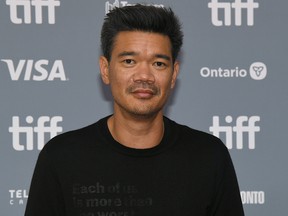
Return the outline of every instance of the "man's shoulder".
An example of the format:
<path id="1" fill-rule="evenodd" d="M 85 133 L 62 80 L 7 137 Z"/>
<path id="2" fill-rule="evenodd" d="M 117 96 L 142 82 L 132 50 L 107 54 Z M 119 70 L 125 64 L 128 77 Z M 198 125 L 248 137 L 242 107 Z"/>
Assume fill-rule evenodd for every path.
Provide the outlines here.
<path id="1" fill-rule="evenodd" d="M 97 136 L 99 136 L 99 128 L 102 124 L 105 118 L 104 118 L 94 123 L 78 129 L 68 131 L 58 135 L 54 137 L 44 146 L 44 150 L 47 151 L 53 152 L 54 151 L 62 151 L 60 150 L 66 151 L 69 149 L 74 149 L 72 148 L 78 149 L 79 145 L 83 147 L 95 142 Z"/>
<path id="2" fill-rule="evenodd" d="M 170 123 L 172 129 L 174 128 L 178 128 L 178 129 L 182 134 L 183 135 L 188 136 L 192 136 L 194 138 L 202 139 L 206 139 L 214 141 L 219 141 L 219 138 L 215 137 L 214 135 L 210 134 L 209 133 L 202 130 L 199 130 L 192 127 L 188 125 L 182 124 L 168 118 L 166 118 Z"/>
<path id="3" fill-rule="evenodd" d="M 178 128 L 179 133 L 175 146 L 178 146 L 178 150 L 182 150 L 181 151 L 183 155 L 189 155 L 189 158 L 193 159 L 197 158 L 197 160 L 202 161 L 209 161 L 213 164 L 225 163 L 226 159 L 229 158 L 229 152 L 225 144 L 217 137 L 204 131 L 199 130 L 193 128 L 186 125 L 180 124 L 172 121 L 173 127 Z"/>
<path id="4" fill-rule="evenodd" d="M 180 125 L 180 126 L 182 129 L 183 135 L 191 137 L 196 140 L 200 140 L 212 142 L 221 142 L 221 140 L 217 137 L 209 133 L 202 130 L 196 129 L 186 125 Z"/>
<path id="5" fill-rule="evenodd" d="M 173 127 L 178 128 L 179 132 L 179 141 L 182 142 L 186 143 L 190 145 L 197 146 L 201 148 L 219 148 L 224 150 L 227 148 L 226 147 L 222 141 L 217 137 L 207 132 L 200 130 L 194 128 L 187 125 L 181 124 L 176 122 L 172 120 L 170 120 L 173 128 Z"/>

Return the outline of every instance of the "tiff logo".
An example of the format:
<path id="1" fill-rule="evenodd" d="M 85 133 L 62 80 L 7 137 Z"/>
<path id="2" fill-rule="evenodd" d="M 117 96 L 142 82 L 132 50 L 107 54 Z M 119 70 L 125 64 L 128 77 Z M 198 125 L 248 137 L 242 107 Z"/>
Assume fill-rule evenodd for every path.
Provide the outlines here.
<path id="1" fill-rule="evenodd" d="M 31 18 L 32 9 L 34 6 L 35 19 L 35 23 L 38 24 L 42 24 L 43 20 L 43 14 L 42 16 L 43 8 L 47 7 L 48 11 L 48 23 L 51 24 L 55 24 L 55 8 L 60 5 L 60 0 L 6 0 L 6 6 L 7 4 L 10 8 L 10 18 L 12 23 L 17 24 L 21 24 L 23 23 L 23 19 L 19 17 L 19 13 L 18 9 L 20 8 L 23 9 L 24 17 L 24 23 L 27 24 L 31 24 Z"/>
<path id="2" fill-rule="evenodd" d="M 12 144 L 14 149 L 18 151 L 28 150 L 32 150 L 35 148 L 34 143 L 34 134 L 36 135 L 37 139 L 37 146 L 38 150 L 40 150 L 44 147 L 45 143 L 45 134 L 50 135 L 49 138 L 50 139 L 57 135 L 59 133 L 63 131 L 62 127 L 58 125 L 58 123 L 63 121 L 63 117 L 61 116 L 55 116 L 50 118 L 49 116 L 43 116 L 39 117 L 35 126 L 30 125 L 34 122 L 34 118 L 31 116 L 27 116 L 26 119 L 26 124 L 28 124 L 28 126 L 20 126 L 20 123 L 19 116 L 13 116 L 12 121 L 12 125 L 13 126 L 9 127 L 9 132 L 12 133 Z M 21 137 L 25 139 L 26 141 L 27 142 L 21 143 Z"/>
<path id="3" fill-rule="evenodd" d="M 236 149 L 243 149 L 243 138 L 246 133 L 248 136 L 248 148 L 251 149 L 255 149 L 255 134 L 260 131 L 260 127 L 255 125 L 255 123 L 260 121 L 260 117 L 258 116 L 253 116 L 249 117 L 247 116 L 239 116 L 236 120 L 236 125 L 234 126 L 229 125 L 225 126 L 221 126 L 220 123 L 219 116 L 213 116 L 213 125 L 209 128 L 210 132 L 212 132 L 214 136 L 216 136 L 220 138 L 221 134 L 224 134 L 226 139 L 225 143 L 228 149 L 232 149 L 233 147 L 233 137 L 236 136 L 235 141 L 236 139 Z M 230 116 L 226 116 L 225 121 L 225 123 L 230 124 L 233 122 L 233 118 Z"/>
<path id="4" fill-rule="evenodd" d="M 218 0 L 210 0 L 212 1 L 208 3 L 208 7 L 211 8 L 211 18 L 213 25 L 218 26 L 223 26 L 223 18 L 224 20 L 224 25 L 227 26 L 231 26 L 232 18 L 233 14 L 232 13 L 234 12 L 235 25 L 237 26 L 241 26 L 242 24 L 242 15 L 243 10 L 246 11 L 247 17 L 247 25 L 249 26 L 253 26 L 254 24 L 254 10 L 259 7 L 259 3 L 255 2 L 253 1 L 255 0 L 245 0 L 245 2 L 242 2 L 242 0 L 235 0 L 234 3 L 224 2 L 218 2 Z M 223 17 L 222 21 L 219 15 L 220 11 L 222 11 Z"/>
<path id="5" fill-rule="evenodd" d="M 1 59 L 2 62 L 6 63 L 7 67 L 8 70 L 12 81 L 19 81 L 21 77 L 24 81 L 43 81 L 47 80 L 49 81 L 53 81 L 56 79 L 58 79 L 62 81 L 67 81 L 67 80 L 62 60 L 56 60 L 53 62 L 50 61 L 45 59 L 41 59 L 36 61 L 31 59 L 26 60 L 22 59 L 17 63 L 14 63 L 13 60 L 9 59 Z"/>

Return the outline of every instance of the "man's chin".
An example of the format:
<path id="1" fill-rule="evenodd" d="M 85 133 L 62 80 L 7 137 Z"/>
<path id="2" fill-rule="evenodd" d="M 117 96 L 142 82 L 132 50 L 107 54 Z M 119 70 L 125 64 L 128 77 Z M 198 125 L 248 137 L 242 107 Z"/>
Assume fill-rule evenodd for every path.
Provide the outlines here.
<path id="1" fill-rule="evenodd" d="M 129 112 L 129 114 L 135 118 L 140 119 L 149 119 L 154 118 L 158 115 L 161 110 L 162 109 L 145 109 L 147 110 L 141 109 L 135 109 Z"/>

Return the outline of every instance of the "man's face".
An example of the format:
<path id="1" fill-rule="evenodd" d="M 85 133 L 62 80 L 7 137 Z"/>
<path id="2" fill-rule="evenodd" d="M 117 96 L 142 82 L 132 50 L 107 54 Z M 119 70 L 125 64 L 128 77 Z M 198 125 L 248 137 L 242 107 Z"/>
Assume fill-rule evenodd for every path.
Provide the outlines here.
<path id="1" fill-rule="evenodd" d="M 114 113 L 119 112 L 136 116 L 152 116 L 162 111 L 162 110 L 172 88 L 174 87 L 179 69 L 178 61 L 173 64 L 171 49 L 171 44 L 168 36 L 165 36 L 160 34 L 137 31 L 124 31 L 126 32 L 121 32 L 116 36 L 114 46 L 112 50 L 110 63 L 103 55 L 100 59 L 100 68 L 102 78 L 105 84 L 110 84 L 113 97 L 114 97 Z"/>

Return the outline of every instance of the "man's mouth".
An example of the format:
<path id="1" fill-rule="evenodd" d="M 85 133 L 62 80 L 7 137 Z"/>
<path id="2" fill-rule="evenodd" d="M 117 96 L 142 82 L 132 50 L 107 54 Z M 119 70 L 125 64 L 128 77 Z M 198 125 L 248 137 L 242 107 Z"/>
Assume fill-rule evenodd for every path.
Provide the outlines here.
<path id="1" fill-rule="evenodd" d="M 156 95 L 158 95 L 160 91 L 159 88 L 158 88 L 154 85 L 149 84 L 145 83 L 138 83 L 140 84 L 135 84 L 128 87 L 127 92 L 128 93 L 133 95 L 137 98 L 142 99 L 149 99 Z"/>
<path id="2" fill-rule="evenodd" d="M 150 89 L 135 89 L 135 90 L 131 92 L 136 98 L 143 99 L 148 99 L 152 98 L 155 94 L 155 91 L 154 91 Z"/>

